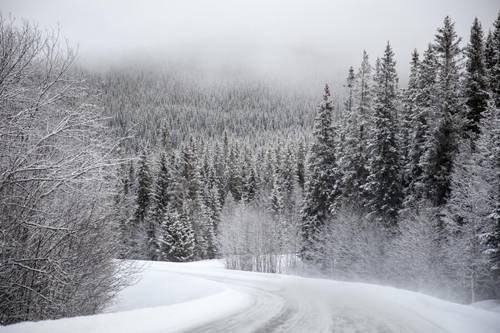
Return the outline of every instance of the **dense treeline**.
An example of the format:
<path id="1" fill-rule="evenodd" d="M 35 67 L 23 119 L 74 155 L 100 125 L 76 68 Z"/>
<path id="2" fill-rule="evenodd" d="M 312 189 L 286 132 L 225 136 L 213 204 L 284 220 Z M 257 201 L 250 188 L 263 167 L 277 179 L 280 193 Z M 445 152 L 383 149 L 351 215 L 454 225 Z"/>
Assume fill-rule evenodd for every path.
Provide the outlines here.
<path id="1" fill-rule="evenodd" d="M 500 29 L 500 17 L 486 38 L 479 20 L 474 20 L 468 45 L 462 49 L 451 19 L 447 17 L 422 55 L 412 51 L 408 87 L 399 88 L 395 56 L 388 42 L 382 56 L 372 63 L 365 51 L 358 69 L 349 68 L 344 90 L 334 99 L 327 85 L 314 121 L 308 99 L 277 93 L 270 89 L 248 85 L 204 86 L 187 81 L 145 75 L 125 76 L 110 74 L 101 79 L 105 104 L 115 126 L 124 132 L 136 125 L 139 139 L 125 150 L 139 152 L 140 160 L 121 168 L 115 204 L 120 221 L 125 257 L 183 261 L 224 256 L 230 268 L 277 272 L 303 265 L 335 278 L 382 282 L 433 293 L 463 302 L 498 296 L 500 244 L 499 183 Z"/>
<path id="2" fill-rule="evenodd" d="M 147 146 L 150 150 L 159 150 L 167 144 L 177 147 L 191 137 L 196 137 L 208 140 L 220 141 L 225 132 L 252 145 L 260 145 L 269 140 L 269 136 L 276 138 L 301 135 L 305 128 L 312 128 L 313 115 L 310 111 L 316 102 L 305 93 L 275 88 L 254 81 L 224 80 L 213 82 L 195 71 L 182 75 L 174 70 L 141 71 L 134 69 L 118 69 L 93 78 L 106 112 L 110 117 L 110 125 L 117 129 L 122 136 L 127 136 L 133 130 L 136 140 L 128 142 L 127 149 L 135 152 Z"/>
<path id="3" fill-rule="evenodd" d="M 377 59 L 373 71 L 364 60 L 357 76 L 350 69 L 347 81 L 349 92 L 340 124 L 331 117 L 334 112 L 328 85 L 315 122 L 314 137 L 308 161 L 309 176 L 305 188 L 302 231 L 304 240 L 300 256 L 336 277 L 380 281 L 435 293 L 462 301 L 473 301 L 498 295 L 499 279 L 499 142 L 499 112 L 498 69 L 500 65 L 500 18 L 496 21 L 493 32 L 485 41 L 481 25 L 477 19 L 473 22 L 469 44 L 462 50 L 451 19 L 446 17 L 434 40 L 425 51 L 421 61 L 417 51 L 412 52 L 411 71 L 407 89 L 398 90 L 394 55 L 388 43 L 382 58 Z"/>
<path id="4" fill-rule="evenodd" d="M 123 163 L 113 155 L 117 142 L 105 133 L 108 129 L 102 116 L 102 110 L 96 105 L 83 76 L 72 67 L 75 56 L 71 49 L 61 46 L 57 33 L 43 34 L 32 25 L 18 23 L 0 16 L 0 256 L 0 324 L 98 313 L 124 283 L 124 275 L 117 275 L 125 266 L 117 266 L 114 261 L 120 248 L 111 208 L 112 200 L 111 192 L 116 165 Z"/>

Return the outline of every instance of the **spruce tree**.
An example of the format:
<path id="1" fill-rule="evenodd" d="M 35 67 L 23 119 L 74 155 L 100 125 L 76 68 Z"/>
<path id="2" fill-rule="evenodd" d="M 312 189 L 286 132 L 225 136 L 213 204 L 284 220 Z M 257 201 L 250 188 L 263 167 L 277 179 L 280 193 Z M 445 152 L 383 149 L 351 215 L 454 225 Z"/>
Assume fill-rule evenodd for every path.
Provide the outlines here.
<path id="1" fill-rule="evenodd" d="M 485 66 L 487 73 L 488 79 L 488 83 L 490 83 L 490 75 L 492 70 L 494 66 L 495 51 L 495 46 L 493 40 L 493 34 L 490 29 L 488 33 L 485 43 L 484 48 L 484 60 Z M 489 87 L 490 87 L 491 90 L 491 84 Z"/>
<path id="2" fill-rule="evenodd" d="M 284 204 L 287 211 L 289 211 L 292 209 L 294 196 L 295 191 L 297 182 L 295 165 L 296 165 L 294 157 L 295 156 L 292 145 L 289 145 L 283 153 L 284 154 L 282 164 L 280 169 L 281 173 L 282 184 L 282 188 L 284 199 Z"/>
<path id="3" fill-rule="evenodd" d="M 164 218 L 167 207 L 170 197 L 169 189 L 171 184 L 171 176 L 169 168 L 167 165 L 165 154 L 161 153 L 158 163 L 158 171 L 152 195 L 152 217 L 149 222 L 148 226 L 148 250 L 151 260 L 156 260 L 158 257 L 159 249 L 158 230 Z"/>
<path id="4" fill-rule="evenodd" d="M 137 173 L 137 182 L 138 180 L 137 189 L 136 208 L 135 217 L 135 221 L 136 225 L 141 225 L 144 221 L 151 203 L 151 185 L 152 181 L 148 164 L 146 152 L 142 152 L 139 163 L 139 169 Z"/>
<path id="5" fill-rule="evenodd" d="M 412 137 L 408 154 L 408 161 L 405 169 L 407 180 L 407 186 L 404 205 L 406 208 L 419 206 L 423 197 L 424 190 L 423 171 L 425 162 L 423 158 L 431 147 L 429 144 L 435 121 L 435 116 L 437 108 L 436 104 L 437 64 L 437 60 L 433 46 L 429 45 L 423 56 L 423 60 L 420 63 L 418 74 L 417 90 L 412 110 L 411 126 L 413 131 Z"/>
<path id="6" fill-rule="evenodd" d="M 133 162 L 131 161 L 127 164 L 121 165 L 118 171 L 118 179 L 116 192 L 114 198 L 114 213 L 119 225 L 119 233 L 122 246 L 119 254 L 120 258 L 128 258 L 131 250 L 131 246 L 132 234 L 135 230 L 134 215 L 134 203 L 136 199 L 135 186 L 135 174 Z"/>
<path id="7" fill-rule="evenodd" d="M 437 79 L 436 90 L 437 100 L 436 105 L 438 112 L 435 127 L 432 134 L 426 143 L 425 154 L 421 161 L 423 170 L 424 196 L 433 206 L 442 206 L 448 198 L 450 187 L 450 177 L 452 166 L 458 147 L 458 141 L 462 135 L 461 129 L 463 128 L 464 120 L 460 95 L 460 87 L 459 64 L 461 51 L 459 45 L 460 40 L 457 36 L 454 28 L 454 24 L 449 17 L 445 17 L 443 28 L 438 29 L 434 46 L 437 54 Z"/>
<path id="8" fill-rule="evenodd" d="M 181 152 L 181 171 L 186 192 L 187 198 L 195 202 L 202 187 L 201 172 L 201 168 L 199 156 L 197 154 L 198 150 L 196 148 L 195 140 L 191 138 L 187 144 L 183 148 Z"/>
<path id="9" fill-rule="evenodd" d="M 350 113 L 353 108 L 354 89 L 355 79 L 354 68 L 351 66 L 349 69 L 347 78 L 346 82 L 346 86 L 348 95 L 345 105 L 346 111 Z"/>
<path id="10" fill-rule="evenodd" d="M 338 165 L 337 166 L 335 140 L 337 133 L 332 121 L 333 103 L 330 94 L 329 86 L 325 85 L 323 100 L 319 106 L 317 115 L 315 119 L 313 136 L 314 140 L 311 146 L 308 164 L 308 171 L 307 182 L 305 188 L 304 206 L 302 214 L 302 227 L 301 229 L 303 242 L 301 252 L 302 258 L 306 260 L 314 260 L 319 257 L 318 250 L 321 244 L 317 244 L 318 237 L 322 227 L 332 213 L 331 208 L 336 204 L 336 200 L 340 194 L 340 188 L 339 184 L 340 172 Z"/>
<path id="11" fill-rule="evenodd" d="M 376 89 L 373 120 L 373 130 L 369 144 L 369 173 L 366 188 L 370 195 L 368 202 L 369 212 L 382 219 L 389 228 L 396 222 L 397 213 L 400 207 L 402 191 L 401 186 L 401 174 L 400 159 L 396 135 L 396 124 L 395 120 L 397 92 L 397 77 L 395 66 L 394 54 L 389 42 L 380 63 L 376 79 Z"/>
<path id="12" fill-rule="evenodd" d="M 221 207 L 224 203 L 227 192 L 227 187 L 226 166 L 224 152 L 220 145 L 216 144 L 214 152 L 213 165 L 214 173 L 218 191 L 219 193 L 219 200 Z"/>
<path id="13" fill-rule="evenodd" d="M 366 205 L 366 194 L 365 189 L 367 174 L 367 144 L 369 127 L 370 123 L 369 119 L 372 114 L 372 81 L 371 72 L 372 70 L 367 52 L 364 50 L 361 64 L 353 83 L 353 107 L 347 110 L 344 118 L 345 123 L 341 131 L 343 139 L 341 153 L 339 157 L 339 162 L 342 172 L 342 182 L 343 204 L 351 207 L 355 209 L 364 209 Z M 348 88 L 351 84 L 352 76 L 348 75 Z"/>
<path id="14" fill-rule="evenodd" d="M 410 153 L 412 150 L 412 144 L 414 137 L 416 126 L 417 114 L 421 105 L 419 105 L 418 97 L 420 93 L 419 79 L 420 65 L 419 55 L 416 49 L 411 54 L 410 73 L 408 82 L 408 86 L 403 95 L 403 105 L 402 114 L 399 120 L 400 133 L 399 137 L 401 153 L 401 163 L 403 167 L 403 185 L 405 189 L 409 189 L 409 184 L 412 182 L 411 175 L 412 164 L 410 160 Z"/>
<path id="15" fill-rule="evenodd" d="M 297 181 L 299 185 L 302 190 L 304 189 L 305 179 L 305 167 L 306 151 L 303 140 L 300 140 L 299 142 L 296 159 L 296 171 Z"/>
<path id="16" fill-rule="evenodd" d="M 242 168 L 240 158 L 240 154 L 238 149 L 236 145 L 231 148 L 229 155 L 228 164 L 228 190 L 232 195 L 235 201 L 241 201 L 243 182 L 241 176 L 241 170 Z"/>
<path id="17" fill-rule="evenodd" d="M 212 187 L 214 188 L 209 189 L 208 196 L 206 199 L 207 203 L 206 204 L 209 210 L 210 217 L 209 223 L 211 224 L 208 226 L 209 236 L 210 236 L 207 249 L 207 254 L 209 259 L 215 258 L 219 252 L 218 241 L 217 243 L 218 228 L 221 218 L 222 207 L 219 200 L 220 196 L 217 187 Z"/>
<path id="18" fill-rule="evenodd" d="M 465 102 L 467 109 L 466 111 L 467 121 L 465 125 L 465 129 L 470 137 L 476 136 L 479 132 L 479 123 L 483 113 L 487 106 L 489 96 L 487 91 L 488 87 L 487 75 L 484 60 L 484 56 L 483 33 L 481 25 L 477 18 L 475 18 L 471 29 L 470 40 L 466 50 L 467 59 L 466 64 L 465 87 L 464 95 L 466 100 Z"/>
<path id="19" fill-rule="evenodd" d="M 284 214 L 285 210 L 285 201 L 283 193 L 281 176 L 279 170 L 275 169 L 273 173 L 273 181 L 270 200 L 271 202 L 271 211 L 273 216 L 278 219 Z"/>
<path id="20" fill-rule="evenodd" d="M 183 205 L 184 201 L 188 199 L 187 194 L 185 190 L 185 181 L 183 175 L 183 164 L 181 160 L 178 155 L 174 152 L 172 152 L 169 157 L 169 163 L 171 176 L 171 180 L 168 187 L 169 205 L 174 209 L 180 211 Z"/>
<path id="21" fill-rule="evenodd" d="M 497 108 L 500 108 L 500 10 L 498 16 L 494 24 L 494 29 L 492 35 L 492 40 L 490 44 L 492 49 L 494 50 L 493 57 L 491 61 L 491 67 L 489 71 L 489 79 L 491 92 Z"/>
<path id="22" fill-rule="evenodd" d="M 439 106 L 443 114 L 453 115 L 457 115 L 461 112 L 460 97 L 460 73 L 461 49 L 459 45 L 461 40 L 457 35 L 451 18 L 447 16 L 444 20 L 443 27 L 438 28 L 438 32 L 435 37 L 435 42 L 434 46 L 436 50 L 438 63 L 438 90 Z M 457 121 L 462 120 L 457 118 Z"/>
<path id="23" fill-rule="evenodd" d="M 353 98 L 354 107 L 358 112 L 362 120 L 365 120 L 366 120 L 369 115 L 371 111 L 372 95 L 372 67 L 369 61 L 369 57 L 367 52 L 363 51 L 362 61 L 359 69 L 356 75 L 354 87 L 354 100 Z M 368 130 L 367 128 L 363 128 L 364 132 Z M 362 121 L 360 125 L 365 125 L 364 122 Z"/>
<path id="24" fill-rule="evenodd" d="M 194 234 L 192 228 L 191 222 L 188 215 L 185 211 L 181 214 L 169 205 L 165 213 L 165 216 L 162 225 L 161 251 L 163 260 L 177 262 L 182 262 L 189 261 L 193 258 L 194 250 Z"/>
<path id="25" fill-rule="evenodd" d="M 242 200 L 247 203 L 248 203 L 254 200 L 257 192 L 257 182 L 255 168 L 253 161 L 251 160 L 251 156 L 249 152 L 245 152 L 244 162 L 242 166 Z"/>

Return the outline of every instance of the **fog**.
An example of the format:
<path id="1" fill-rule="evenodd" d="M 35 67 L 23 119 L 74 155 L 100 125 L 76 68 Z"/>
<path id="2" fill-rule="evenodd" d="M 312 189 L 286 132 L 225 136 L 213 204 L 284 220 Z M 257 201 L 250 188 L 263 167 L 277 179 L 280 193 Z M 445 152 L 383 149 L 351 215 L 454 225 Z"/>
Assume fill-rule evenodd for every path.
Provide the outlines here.
<path id="1" fill-rule="evenodd" d="M 43 29 L 59 26 L 64 36 L 79 49 L 79 61 L 86 66 L 101 69 L 133 62 L 137 64 L 163 63 L 169 66 L 181 65 L 199 69 L 210 74 L 243 74 L 290 83 L 335 81 L 344 79 L 349 65 L 358 66 L 363 49 L 367 50 L 373 60 L 382 53 L 386 42 L 390 41 L 396 54 L 400 76 L 404 83 L 412 48 L 422 50 L 433 38 L 436 28 L 441 25 L 444 16 L 449 15 L 455 20 L 458 33 L 466 42 L 473 17 L 478 16 L 487 32 L 500 8 L 496 0 L 435 0 L 409 1 L 379 0 L 282 1 L 272 0 L 149 0 L 143 1 L 121 0 L 52 0 L 48 1 L 28 0 L 0 0 L 2 13 L 36 22 Z"/>

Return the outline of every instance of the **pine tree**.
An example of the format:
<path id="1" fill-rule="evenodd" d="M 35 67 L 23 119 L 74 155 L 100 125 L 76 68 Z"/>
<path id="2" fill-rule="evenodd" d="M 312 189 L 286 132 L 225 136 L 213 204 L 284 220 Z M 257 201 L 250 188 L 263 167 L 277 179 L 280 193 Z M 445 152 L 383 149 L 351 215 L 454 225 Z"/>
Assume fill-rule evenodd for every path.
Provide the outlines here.
<path id="1" fill-rule="evenodd" d="M 257 182 L 255 168 L 254 164 L 251 159 L 251 156 L 249 152 L 245 152 L 244 162 L 242 166 L 242 200 L 247 203 L 248 203 L 254 200 L 257 192 L 258 191 L 257 186 Z"/>
<path id="2" fill-rule="evenodd" d="M 366 202 L 366 194 L 364 190 L 366 183 L 367 173 L 366 146 L 367 140 L 363 136 L 362 128 L 360 117 L 358 110 L 353 109 L 345 114 L 346 123 L 342 131 L 344 139 L 342 152 L 339 157 L 339 162 L 342 172 L 342 197 L 344 205 L 357 209 L 364 209 Z"/>
<path id="3" fill-rule="evenodd" d="M 284 205 L 286 210 L 289 211 L 292 209 L 293 205 L 294 194 L 296 189 L 297 180 L 296 175 L 296 171 L 295 167 L 296 163 L 294 159 L 294 153 L 293 149 L 291 145 L 289 145 L 284 152 L 283 161 L 280 169 L 282 182 L 281 180 L 283 194 L 284 198 Z"/>
<path id="4" fill-rule="evenodd" d="M 275 218 L 280 218 L 284 214 L 285 208 L 285 201 L 283 193 L 281 176 L 279 170 L 275 169 L 273 173 L 273 181 L 270 200 L 271 202 L 271 209 L 272 213 Z"/>
<path id="5" fill-rule="evenodd" d="M 417 114 L 419 113 L 421 105 L 419 105 L 418 97 L 420 93 L 419 79 L 420 65 L 419 55 L 416 48 L 411 55 L 410 72 L 407 89 L 404 91 L 402 116 L 400 118 L 400 133 L 399 137 L 401 153 L 401 163 L 404 169 L 403 176 L 403 186 L 405 189 L 409 189 L 409 185 L 412 181 L 411 173 L 412 165 L 410 160 L 410 156 L 412 149 L 412 144 L 414 137 L 414 130 L 418 128 L 417 119 Z"/>
<path id="6" fill-rule="evenodd" d="M 424 156 L 428 153 L 430 139 L 434 127 L 436 110 L 437 61 L 433 46 L 429 45 L 423 56 L 417 75 L 418 80 L 417 85 L 417 89 L 414 103 L 412 107 L 412 113 L 411 126 L 413 131 L 411 143 L 408 154 L 408 162 L 405 169 L 408 184 L 406 189 L 404 207 L 414 207 L 419 205 L 423 197 L 424 190 L 423 171 Z"/>
<path id="7" fill-rule="evenodd" d="M 490 66 L 489 75 L 490 88 L 497 108 L 500 108 L 500 10 L 498 16 L 494 24 L 494 28 L 492 36 L 491 47 L 494 51 L 493 57 L 490 62 L 491 62 Z"/>
<path id="8" fill-rule="evenodd" d="M 148 250 L 151 260 L 156 260 L 159 256 L 159 249 L 158 230 L 164 218 L 168 203 L 169 203 L 170 197 L 169 189 L 171 185 L 171 174 L 168 166 L 167 165 L 165 154 L 162 153 L 158 162 L 158 171 L 152 195 L 152 217 L 149 222 L 148 235 Z"/>
<path id="9" fill-rule="evenodd" d="M 210 210 L 210 208 L 207 204 L 209 193 L 208 186 L 205 186 L 204 191 L 199 196 L 195 206 L 197 208 L 190 207 L 186 211 L 187 216 L 192 222 L 194 234 L 194 259 L 202 259 L 213 258 L 215 255 L 215 248 L 216 248 L 214 224 Z"/>
<path id="10" fill-rule="evenodd" d="M 301 140 L 298 147 L 296 159 L 296 170 L 297 181 L 299 185 L 302 190 L 304 189 L 305 179 L 305 168 L 306 150 L 304 146 L 304 142 Z"/>
<path id="11" fill-rule="evenodd" d="M 490 29 L 488 33 L 485 43 L 484 54 L 484 62 L 488 77 L 488 82 L 490 82 L 489 78 L 491 74 L 491 72 L 494 66 L 495 50 L 495 46 L 493 40 L 493 34 Z M 490 84 L 490 88 L 491 90 L 491 86 Z"/>
<path id="12" fill-rule="evenodd" d="M 437 67 L 438 71 L 436 89 L 438 114 L 436 122 L 436 126 L 425 147 L 426 153 L 422 158 L 421 163 L 423 169 L 424 197 L 436 207 L 445 204 L 449 194 L 451 167 L 457 151 L 458 140 L 462 135 L 461 130 L 464 122 L 459 93 L 460 84 L 459 79 L 459 59 L 461 51 L 459 46 L 460 38 L 458 38 L 454 29 L 454 24 L 448 16 L 444 21 L 444 26 L 438 29 L 435 46 L 438 63 Z"/>
<path id="13" fill-rule="evenodd" d="M 197 151 L 195 142 L 192 138 L 188 141 L 190 142 L 184 146 L 181 152 L 181 171 L 186 192 L 187 198 L 195 202 L 202 187 L 201 172 L 201 168 L 199 158 L 197 155 Z"/>
<path id="14" fill-rule="evenodd" d="M 133 225 L 134 203 L 136 198 L 135 183 L 135 172 L 133 163 L 131 160 L 130 163 L 121 165 L 118 171 L 118 180 L 116 192 L 114 199 L 114 212 L 119 225 L 119 233 L 122 246 L 120 250 L 120 258 L 128 258 L 130 253 L 132 244 L 131 243 L 132 232 L 135 231 Z"/>
<path id="15" fill-rule="evenodd" d="M 226 166 L 224 152 L 222 148 L 217 144 L 215 148 L 213 163 L 213 167 L 214 171 L 215 179 L 220 198 L 219 199 L 220 205 L 223 206 L 227 192 L 227 187 Z"/>
<path id="16" fill-rule="evenodd" d="M 169 162 L 171 177 L 168 189 L 169 205 L 174 209 L 180 211 L 183 205 L 185 200 L 187 200 L 187 194 L 185 190 L 185 181 L 183 175 L 183 164 L 181 160 L 178 155 L 174 152 L 172 152 L 169 157 Z"/>
<path id="17" fill-rule="evenodd" d="M 397 84 L 397 77 L 395 66 L 394 54 L 391 47 L 388 43 L 383 57 L 380 62 L 379 69 L 376 79 L 376 92 L 373 119 L 374 128 L 369 143 L 369 173 L 366 188 L 370 195 L 368 206 L 371 213 L 381 218 L 388 227 L 394 224 L 401 202 L 401 175 L 400 158 L 397 145 L 395 116 L 396 112 Z"/>
<path id="18" fill-rule="evenodd" d="M 346 101 L 345 106 L 347 112 L 351 112 L 353 108 L 354 89 L 355 79 L 354 68 L 351 66 L 349 69 L 347 78 L 346 82 L 346 86 L 348 95 L 348 97 Z"/>
<path id="19" fill-rule="evenodd" d="M 304 206 L 302 216 L 302 236 L 303 242 L 301 252 L 302 257 L 307 260 L 313 260 L 318 257 L 317 248 L 320 244 L 317 244 L 318 234 L 328 218 L 331 214 L 332 207 L 340 194 L 340 187 L 338 183 L 340 176 L 340 171 L 337 163 L 335 142 L 336 130 L 332 121 L 333 106 L 328 85 L 325 85 L 323 100 L 319 107 L 314 126 L 314 140 L 311 147 L 308 163 L 308 171 L 307 182 L 305 188 L 305 193 Z"/>
<path id="20" fill-rule="evenodd" d="M 240 160 L 240 156 L 239 151 L 236 145 L 231 148 L 229 155 L 228 166 L 228 189 L 231 193 L 235 201 L 241 201 L 243 183 L 241 177 L 241 169 L 242 169 Z"/>
<path id="21" fill-rule="evenodd" d="M 443 28 L 438 28 L 438 32 L 435 37 L 435 42 L 434 46 L 437 52 L 438 66 L 438 90 L 439 104 L 442 114 L 457 115 L 461 112 L 460 97 L 460 63 L 461 49 L 459 45 L 461 40 L 457 35 L 455 31 L 454 24 L 448 16 L 444 20 Z"/>
<path id="22" fill-rule="evenodd" d="M 183 262 L 191 260 L 193 258 L 194 250 L 194 235 L 189 217 L 184 210 L 182 215 L 175 209 L 169 205 L 165 214 L 165 217 L 162 226 L 162 236 L 161 241 L 162 249 L 162 256 L 163 260 L 177 262 Z"/>
<path id="23" fill-rule="evenodd" d="M 364 50 L 361 65 L 354 79 L 349 73 L 347 86 L 353 85 L 353 107 L 347 110 L 344 117 L 345 123 L 341 130 L 343 139 L 341 153 L 339 157 L 339 163 L 341 167 L 343 177 L 342 180 L 343 204 L 351 207 L 355 209 L 364 209 L 366 204 L 366 195 L 364 188 L 366 184 L 367 172 L 367 153 L 366 149 L 367 145 L 369 126 L 369 118 L 372 112 L 372 107 L 371 66 L 368 58 L 368 54 Z"/>
<path id="24" fill-rule="evenodd" d="M 465 90 L 464 94 L 466 99 L 465 103 L 467 108 L 466 114 L 467 118 L 467 122 L 464 127 L 470 137 L 475 137 L 479 132 L 479 123 L 483 113 L 487 106 L 489 96 L 487 91 L 488 87 L 487 76 L 484 60 L 484 56 L 483 33 L 481 25 L 477 18 L 475 18 L 471 30 L 470 41 L 466 50 L 467 60 L 466 65 L 465 86 Z"/>
<path id="25" fill-rule="evenodd" d="M 151 185 L 152 181 L 146 154 L 144 151 L 140 157 L 139 164 L 136 176 L 136 186 L 135 209 L 133 217 L 129 223 L 129 239 L 130 255 L 134 258 L 149 258 L 148 247 L 148 241 L 152 234 L 151 231 L 150 219 L 151 193 Z"/>
<path id="26" fill-rule="evenodd" d="M 371 88 L 372 80 L 372 69 L 367 52 L 363 50 L 363 55 L 361 65 L 358 71 L 356 76 L 354 88 L 354 92 L 355 98 L 353 99 L 354 107 L 358 112 L 362 120 L 366 120 L 369 115 L 371 111 L 372 95 L 372 86 Z M 365 133 L 369 129 L 364 128 Z M 364 125 L 363 121 L 360 125 Z"/>
<path id="27" fill-rule="evenodd" d="M 219 200 L 220 196 L 217 187 L 214 187 L 209 190 L 206 200 L 207 201 L 206 206 L 208 207 L 210 216 L 209 217 L 209 221 L 208 230 L 209 238 L 207 250 L 207 254 L 209 259 L 215 258 L 219 252 L 219 248 L 217 240 L 218 231 L 218 227 L 221 219 L 222 208 Z"/>
<path id="28" fill-rule="evenodd" d="M 144 151 L 141 155 L 139 163 L 139 169 L 137 175 L 138 182 L 137 189 L 136 209 L 135 216 L 135 221 L 136 225 L 141 225 L 144 221 L 149 207 L 151 202 L 151 182 L 152 182 L 146 154 Z"/>

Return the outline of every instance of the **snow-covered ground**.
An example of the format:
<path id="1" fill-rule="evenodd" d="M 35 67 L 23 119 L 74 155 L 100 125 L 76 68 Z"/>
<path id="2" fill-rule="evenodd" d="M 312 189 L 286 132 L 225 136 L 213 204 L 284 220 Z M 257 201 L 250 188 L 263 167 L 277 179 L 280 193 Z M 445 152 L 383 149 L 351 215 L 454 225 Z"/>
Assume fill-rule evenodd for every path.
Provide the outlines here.
<path id="1" fill-rule="evenodd" d="M 411 332 L 500 333 L 500 317 L 497 313 L 469 306 L 455 304 L 417 293 L 381 286 L 278 275 L 225 270 L 221 261 L 205 261 L 183 264 L 151 262 L 146 263 L 139 282 L 121 292 L 116 302 L 103 314 L 50 321 L 22 323 L 0 328 L 1 333 L 110 332 L 283 332 L 357 332 L 400 333 Z"/>
<path id="2" fill-rule="evenodd" d="M 487 300 L 478 302 L 472 304 L 474 307 L 486 310 L 495 312 L 500 313 L 500 300 Z"/>

